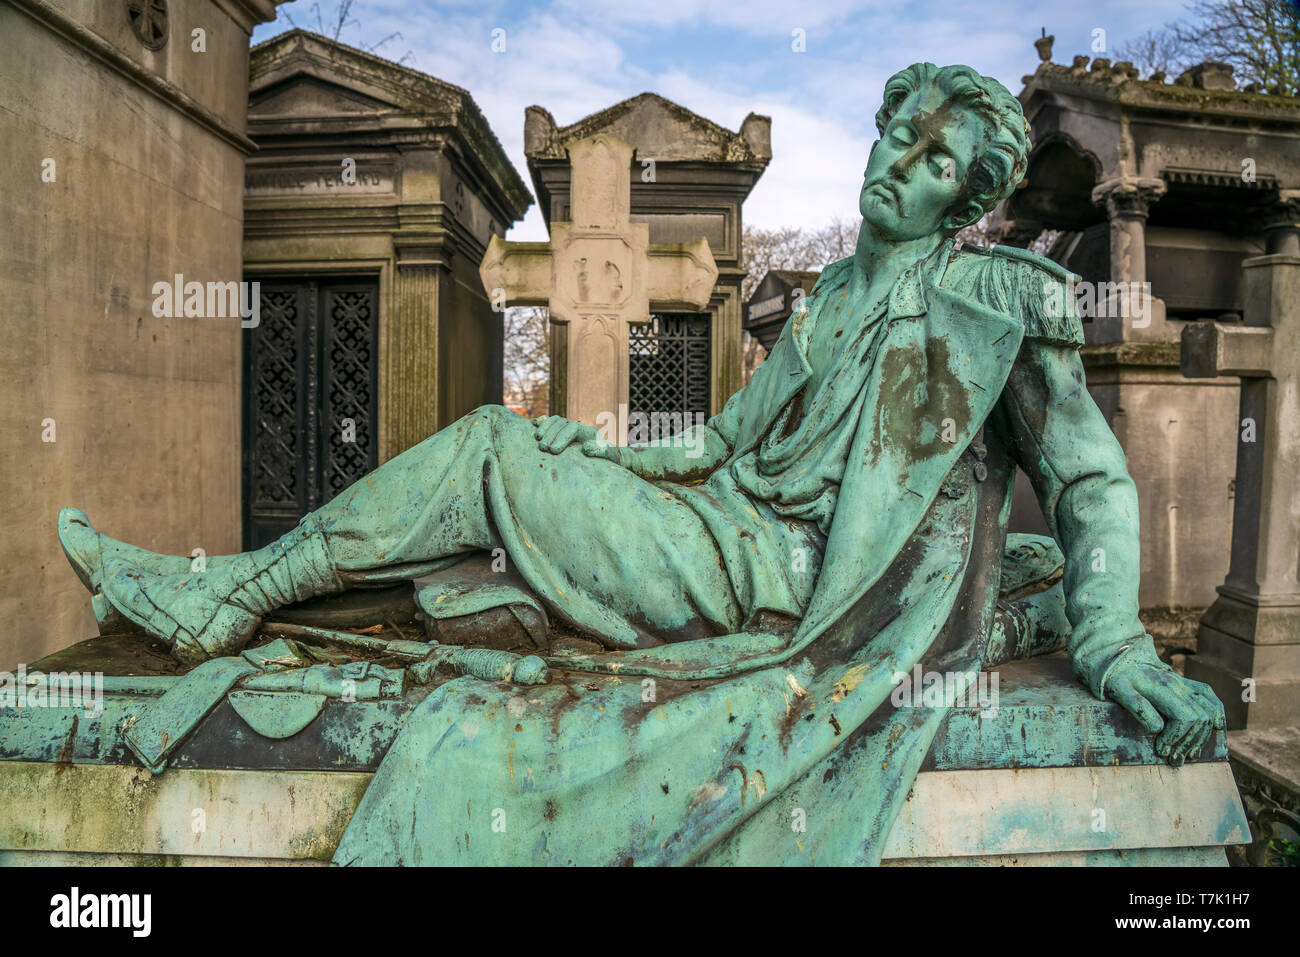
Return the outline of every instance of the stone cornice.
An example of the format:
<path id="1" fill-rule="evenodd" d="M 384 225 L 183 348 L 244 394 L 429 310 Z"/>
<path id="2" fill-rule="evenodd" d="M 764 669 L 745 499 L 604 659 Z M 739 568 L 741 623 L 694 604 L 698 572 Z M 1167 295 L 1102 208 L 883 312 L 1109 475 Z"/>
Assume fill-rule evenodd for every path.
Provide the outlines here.
<path id="1" fill-rule="evenodd" d="M 1258 174 L 1254 179 L 1244 180 L 1240 170 L 1226 171 L 1168 167 L 1160 171 L 1160 178 L 1171 185 L 1203 186 L 1219 189 L 1238 189 L 1261 192 L 1273 192 L 1281 188 L 1277 178 L 1269 174 Z"/>
<path id="2" fill-rule="evenodd" d="M 486 244 L 480 240 L 441 203 L 400 204 L 388 203 L 349 207 L 304 204 L 292 206 L 274 205 L 265 200 L 251 199 L 246 201 L 244 229 L 245 241 L 285 236 L 299 238 L 307 234 L 317 238 L 340 235 L 373 234 L 391 236 L 394 249 L 400 251 L 415 248 L 425 251 L 422 261 L 446 263 L 451 256 L 464 255 L 477 265 L 486 250 Z"/>
<path id="3" fill-rule="evenodd" d="M 213 4 L 221 9 L 247 33 L 251 35 L 253 28 L 260 23 L 273 21 L 276 17 L 275 7 L 289 0 L 211 0 Z"/>
<path id="4" fill-rule="evenodd" d="M 1079 349 L 1084 365 L 1089 368 L 1117 366 L 1178 368 L 1180 360 L 1180 342 L 1136 342 L 1086 344 Z"/>
<path id="5" fill-rule="evenodd" d="M 174 84 L 124 54 L 101 36 L 44 0 L 8 0 L 13 6 L 52 31 L 77 48 L 98 60 L 112 70 L 245 154 L 255 152 L 257 145 L 240 131 L 231 127 L 218 115 Z"/>
<path id="6" fill-rule="evenodd" d="M 1018 98 L 1027 106 L 1033 98 L 1059 94 L 1121 105 L 1132 111 L 1194 113 L 1206 120 L 1228 123 L 1244 119 L 1300 128 L 1300 99 L 1234 89 L 1213 89 L 1182 83 L 1168 83 L 1162 78 L 1140 80 L 1133 64 L 1125 62 L 1114 63 L 1102 57 L 1090 62 L 1087 56 L 1076 56 L 1071 66 L 1047 62 L 1041 63 L 1034 75 L 1024 77 L 1025 86 Z"/>

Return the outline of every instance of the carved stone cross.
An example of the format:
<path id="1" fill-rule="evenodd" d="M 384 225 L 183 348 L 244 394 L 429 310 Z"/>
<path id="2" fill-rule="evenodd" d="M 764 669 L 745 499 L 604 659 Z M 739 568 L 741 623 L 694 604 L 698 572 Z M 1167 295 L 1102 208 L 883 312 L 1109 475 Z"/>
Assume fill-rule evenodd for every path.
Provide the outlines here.
<path id="1" fill-rule="evenodd" d="M 1245 260 L 1244 324 L 1238 325 L 1203 319 L 1183 329 L 1181 369 L 1186 377 L 1235 376 L 1242 377 L 1230 568 L 1218 598 L 1201 619 L 1197 654 L 1187 660 L 1187 676 L 1210 683 L 1225 703 L 1230 728 L 1292 724 L 1300 706 L 1300 581 L 1296 575 L 1300 543 L 1300 340 L 1300 255 L 1272 254 Z"/>
<path id="2" fill-rule="evenodd" d="M 630 177 L 634 146 L 605 133 L 573 143 L 569 148 L 572 167 L 571 222 L 552 222 L 550 243 L 507 242 L 494 235 L 480 267 L 480 276 L 491 300 L 512 305 L 547 305 L 552 323 L 561 324 L 567 343 L 567 410 L 552 410 L 594 426 L 602 413 L 612 414 L 620 424 L 619 444 L 626 444 L 626 416 L 618 413 L 629 401 L 629 324 L 649 322 L 651 309 L 698 311 L 707 305 L 719 273 L 705 237 L 689 243 L 649 243 L 649 224 L 630 222 Z"/>

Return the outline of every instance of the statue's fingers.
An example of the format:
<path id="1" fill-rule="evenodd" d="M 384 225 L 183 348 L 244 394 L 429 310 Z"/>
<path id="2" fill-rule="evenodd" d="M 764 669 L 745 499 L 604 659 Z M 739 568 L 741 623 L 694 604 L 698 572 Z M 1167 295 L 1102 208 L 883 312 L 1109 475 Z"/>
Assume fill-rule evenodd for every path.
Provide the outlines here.
<path id="1" fill-rule="evenodd" d="M 1134 716 L 1145 729 L 1152 733 L 1160 732 L 1166 723 L 1158 711 L 1128 681 L 1119 681 L 1109 689 L 1110 696 Z"/>
<path id="2" fill-rule="evenodd" d="M 1184 760 L 1199 756 L 1204 749 L 1214 732 L 1213 724 L 1209 721 L 1197 722 L 1197 730 L 1185 740 L 1183 750 Z"/>
<path id="3" fill-rule="evenodd" d="M 1180 743 L 1195 729 L 1194 722 L 1176 719 L 1167 720 L 1165 727 L 1157 737 L 1155 743 L 1155 749 L 1157 754 L 1168 759 L 1170 763 L 1174 763 Z"/>
<path id="4" fill-rule="evenodd" d="M 1143 688 L 1143 694 L 1166 717 L 1182 721 L 1196 720 L 1201 714 L 1201 701 L 1195 697 L 1184 681 L 1176 673 L 1172 673 L 1172 681 L 1162 676 L 1146 683 Z"/>
<path id="5" fill-rule="evenodd" d="M 543 451 L 552 452 L 557 451 L 554 447 L 554 441 L 558 433 L 565 428 L 567 421 L 561 417 L 555 416 L 550 418 L 541 426 L 538 441 Z"/>
<path id="6" fill-rule="evenodd" d="M 603 438 L 598 436 L 583 442 L 581 448 L 584 454 L 589 457 L 602 458 L 610 458 L 609 450 L 610 446 Z"/>
<path id="7" fill-rule="evenodd" d="M 1212 723 L 1208 720 L 1196 721 L 1196 726 L 1192 733 L 1183 741 L 1181 749 L 1181 759 L 1186 760 L 1200 755 L 1214 730 Z"/>
<path id="8" fill-rule="evenodd" d="M 569 422 L 567 426 L 561 433 L 562 443 L 558 443 L 560 452 L 563 450 L 581 439 L 584 427 L 582 423 L 576 422 Z"/>
<path id="9" fill-rule="evenodd" d="M 1203 683 L 1193 681 L 1189 683 L 1191 692 L 1201 703 L 1213 729 L 1226 730 L 1226 716 L 1223 704 L 1211 687 Z"/>
<path id="10" fill-rule="evenodd" d="M 566 420 L 550 439 L 548 451 L 558 454 L 564 450 L 574 439 L 579 427 L 579 423 Z"/>

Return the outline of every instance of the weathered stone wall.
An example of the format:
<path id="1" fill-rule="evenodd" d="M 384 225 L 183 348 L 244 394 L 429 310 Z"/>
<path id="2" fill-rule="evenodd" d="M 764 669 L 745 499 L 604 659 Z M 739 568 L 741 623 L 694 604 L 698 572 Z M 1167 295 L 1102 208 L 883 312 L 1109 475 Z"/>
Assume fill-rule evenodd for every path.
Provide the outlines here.
<path id="1" fill-rule="evenodd" d="M 61 506 L 80 506 L 105 532 L 166 553 L 227 552 L 239 546 L 239 320 L 154 317 L 152 284 L 183 274 L 187 281 L 239 281 L 248 37 L 259 4 L 171 0 L 168 41 L 152 53 L 133 35 L 122 3 L 51 3 L 52 11 L 25 4 L 0 6 L 0 162 L 7 200 L 0 207 L 0 323 L 0 400 L 12 428 L 0 451 L 0 612 L 8 626 L 0 642 L 0 668 L 12 667 L 95 633 L 88 595 L 63 556 L 55 533 Z M 206 52 L 193 52 L 190 30 L 205 29 Z M 42 182 L 42 162 L 53 158 L 55 182 Z M 41 441 L 45 419 L 54 419 L 54 442 Z M 227 10 L 246 15 L 242 25 Z"/>
<path id="2" fill-rule="evenodd" d="M 464 257 L 456 257 L 451 269 L 438 275 L 438 323 L 440 330 L 438 365 L 438 428 L 444 428 L 476 407 L 485 403 L 500 404 L 502 400 L 503 364 L 502 314 L 493 312 L 485 296 L 474 265 Z"/>

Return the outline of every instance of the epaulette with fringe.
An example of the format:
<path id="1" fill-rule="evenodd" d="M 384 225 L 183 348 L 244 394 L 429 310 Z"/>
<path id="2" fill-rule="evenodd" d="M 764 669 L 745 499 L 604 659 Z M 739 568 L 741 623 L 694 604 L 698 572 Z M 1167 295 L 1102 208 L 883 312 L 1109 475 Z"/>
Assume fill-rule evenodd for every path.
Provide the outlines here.
<path id="1" fill-rule="evenodd" d="M 1021 320 L 1025 326 L 1025 338 L 1042 340 L 1077 348 L 1084 344 L 1084 336 L 1075 298 L 1075 285 L 1081 278 L 1045 256 L 1018 247 L 998 246 L 988 249 L 964 245 L 959 252 L 976 254 L 986 258 L 976 275 L 960 285 L 974 284 L 969 292 L 986 305 Z"/>

